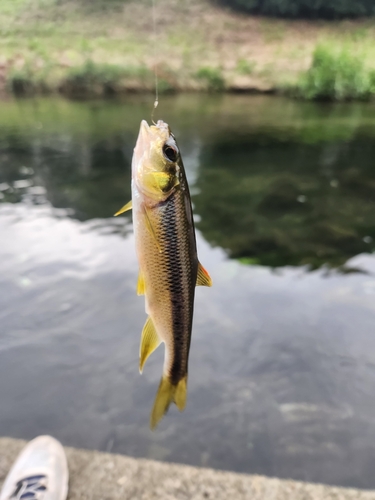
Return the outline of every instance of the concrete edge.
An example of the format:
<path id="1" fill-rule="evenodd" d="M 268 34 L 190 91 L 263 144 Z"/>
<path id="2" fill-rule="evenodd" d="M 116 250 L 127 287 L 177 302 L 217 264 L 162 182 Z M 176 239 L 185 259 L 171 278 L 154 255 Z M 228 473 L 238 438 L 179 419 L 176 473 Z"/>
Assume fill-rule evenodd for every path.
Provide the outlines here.
<path id="1" fill-rule="evenodd" d="M 137 459 L 120 455 L 77 449 L 66 447 L 70 476 L 69 500 L 133 500 L 242 500 L 246 499 L 257 500 L 269 499 L 274 500 L 375 500 L 375 491 L 358 490 L 258 476 L 188 466 L 142 459 Z M 15 458 L 26 443 L 26 441 L 4 437 L 0 439 L 0 484 L 2 484 Z"/>

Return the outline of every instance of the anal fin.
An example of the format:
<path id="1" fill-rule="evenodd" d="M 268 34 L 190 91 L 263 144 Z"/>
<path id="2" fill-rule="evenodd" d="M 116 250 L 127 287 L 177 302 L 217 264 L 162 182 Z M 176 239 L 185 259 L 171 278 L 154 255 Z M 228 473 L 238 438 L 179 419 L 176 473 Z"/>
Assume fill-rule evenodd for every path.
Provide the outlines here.
<path id="1" fill-rule="evenodd" d="M 154 325 L 151 318 L 148 317 L 144 326 L 141 337 L 140 352 L 140 356 L 139 367 L 140 373 L 142 373 L 144 365 L 147 359 L 158 346 L 160 345 L 161 341 L 157 333 Z"/>
<path id="2" fill-rule="evenodd" d="M 212 280 L 209 274 L 206 270 L 201 264 L 199 261 L 198 266 L 198 270 L 196 286 L 206 286 L 211 287 L 212 285 Z"/>

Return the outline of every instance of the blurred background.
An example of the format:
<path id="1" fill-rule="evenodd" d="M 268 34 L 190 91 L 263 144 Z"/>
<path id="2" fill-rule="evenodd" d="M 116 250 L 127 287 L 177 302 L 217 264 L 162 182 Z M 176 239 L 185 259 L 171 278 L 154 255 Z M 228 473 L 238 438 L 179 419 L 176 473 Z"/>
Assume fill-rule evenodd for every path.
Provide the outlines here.
<path id="1" fill-rule="evenodd" d="M 155 30 L 151 0 L 0 0 L 0 434 L 29 439 L 40 433 L 50 433 L 67 445 L 230 470 L 362 488 L 375 488 L 375 399 L 375 217 L 375 33 L 375 0 L 261 0 L 155 0 Z M 190 367 L 187 409 L 181 415 L 173 406 L 155 432 L 148 430 L 149 415 L 161 374 L 164 353 L 162 347 L 149 359 L 142 378 L 137 371 L 140 333 L 145 320 L 144 300 L 135 293 L 138 270 L 130 214 L 115 219 L 113 215 L 130 197 L 130 166 L 141 119 L 150 120 L 154 99 L 154 67 L 158 67 L 160 102 L 154 118 L 167 120 L 178 141 L 191 187 L 200 259 L 213 278 L 214 288 L 197 289 Z"/>

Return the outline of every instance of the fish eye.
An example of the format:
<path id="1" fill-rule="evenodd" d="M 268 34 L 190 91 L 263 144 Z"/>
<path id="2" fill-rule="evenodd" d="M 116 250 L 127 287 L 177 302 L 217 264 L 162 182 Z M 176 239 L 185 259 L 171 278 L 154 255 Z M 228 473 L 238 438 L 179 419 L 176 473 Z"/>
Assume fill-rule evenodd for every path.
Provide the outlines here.
<path id="1" fill-rule="evenodd" d="M 163 153 L 167 160 L 168 160 L 173 163 L 177 161 L 178 157 L 178 152 L 175 148 L 168 144 L 165 144 L 163 147 Z"/>

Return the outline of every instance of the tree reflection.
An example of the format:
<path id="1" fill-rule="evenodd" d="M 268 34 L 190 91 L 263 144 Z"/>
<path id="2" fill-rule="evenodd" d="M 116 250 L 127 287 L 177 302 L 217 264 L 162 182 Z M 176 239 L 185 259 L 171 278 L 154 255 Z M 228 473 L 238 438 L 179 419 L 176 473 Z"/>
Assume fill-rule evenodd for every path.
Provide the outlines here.
<path id="1" fill-rule="evenodd" d="M 130 198 L 130 162 L 123 150 L 121 137 L 115 137 L 110 140 L 94 142 L 82 138 L 78 141 L 66 137 L 62 138 L 50 138 L 41 144 L 38 140 L 34 139 L 24 143 L 22 147 L 13 145 L 11 137 L 2 141 L 7 143 L 6 154 L 8 161 L 1 164 L 1 181 L 12 185 L 16 179 L 28 177 L 33 178 L 33 183 L 45 188 L 47 201 L 57 208 L 68 208 L 73 217 L 83 221 L 88 219 L 111 217 L 125 201 Z M 3 191 L 4 197 L 1 201 L 18 202 L 31 193 L 24 189 L 11 188 Z M 32 166 L 30 176 L 21 173 L 24 164 Z"/>
<path id="2" fill-rule="evenodd" d="M 334 267 L 341 266 L 351 257 L 360 253 L 373 251 L 375 235 L 375 172 L 373 168 L 375 145 L 373 141 L 360 133 L 349 141 L 343 142 L 310 144 L 278 139 L 275 133 L 240 137 L 219 137 L 202 151 L 200 173 L 197 183 L 200 194 L 193 199 L 197 210 L 201 217 L 198 227 L 210 243 L 225 248 L 231 257 L 268 266 L 307 265 L 316 268 L 326 264 Z"/>

